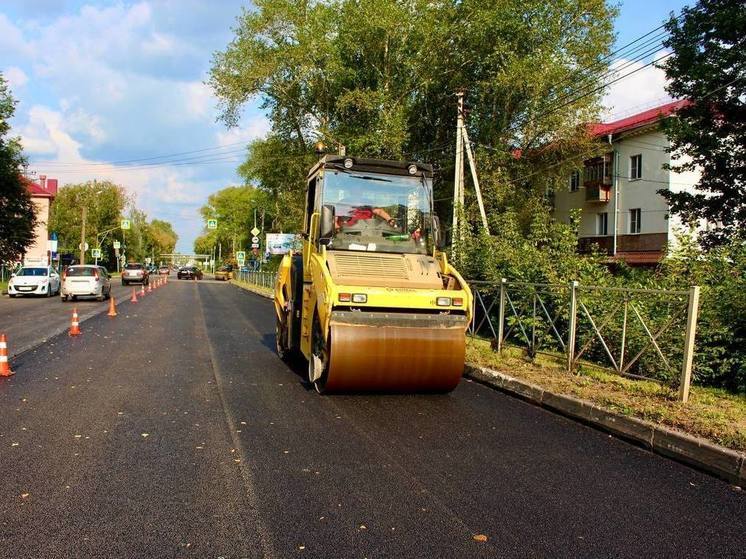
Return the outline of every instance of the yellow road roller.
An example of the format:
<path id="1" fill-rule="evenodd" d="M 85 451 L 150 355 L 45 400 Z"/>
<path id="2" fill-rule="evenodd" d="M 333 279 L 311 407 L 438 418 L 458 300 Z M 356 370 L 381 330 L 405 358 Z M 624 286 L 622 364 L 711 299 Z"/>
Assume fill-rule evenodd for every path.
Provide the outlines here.
<path id="1" fill-rule="evenodd" d="M 449 391 L 455 388 L 463 374 L 466 332 L 472 316 L 472 294 L 467 284 L 440 250 L 440 225 L 433 210 L 432 167 L 424 164 L 326 155 L 308 172 L 302 254 L 286 254 L 281 263 L 274 292 L 277 352 L 283 360 L 302 355 L 308 362 L 308 380 L 320 392 L 356 392 L 371 391 L 400 392 Z"/>

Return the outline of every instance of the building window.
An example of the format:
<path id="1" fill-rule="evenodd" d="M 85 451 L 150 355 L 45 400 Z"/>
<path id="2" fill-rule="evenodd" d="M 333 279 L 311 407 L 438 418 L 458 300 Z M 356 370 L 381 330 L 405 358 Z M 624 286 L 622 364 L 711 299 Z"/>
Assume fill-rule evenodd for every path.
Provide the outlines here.
<path id="1" fill-rule="evenodd" d="M 642 154 L 638 154 L 630 157 L 630 179 L 633 180 L 642 179 Z"/>
<path id="2" fill-rule="evenodd" d="M 608 235 L 608 212 L 597 213 L 597 234 L 604 236 Z"/>
<path id="3" fill-rule="evenodd" d="M 630 209 L 630 234 L 637 234 L 641 232 L 641 208 L 635 209 Z"/>
<path id="4" fill-rule="evenodd" d="M 580 172 L 576 170 L 571 173 L 570 178 L 570 191 L 575 192 L 579 190 L 580 182 Z"/>

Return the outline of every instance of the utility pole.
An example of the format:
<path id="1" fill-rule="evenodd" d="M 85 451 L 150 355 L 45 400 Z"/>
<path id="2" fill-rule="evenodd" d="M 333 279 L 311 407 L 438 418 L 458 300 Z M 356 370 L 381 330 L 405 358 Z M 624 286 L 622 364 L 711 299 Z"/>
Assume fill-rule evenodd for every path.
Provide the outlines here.
<path id="1" fill-rule="evenodd" d="M 457 134 L 454 188 L 452 237 L 452 252 L 454 260 L 458 263 L 463 247 L 463 233 L 466 225 L 464 209 L 465 199 L 464 177 L 465 173 L 464 164 L 464 150 L 466 152 L 482 221 L 485 230 L 489 235 L 489 227 L 478 178 L 475 161 L 465 124 L 464 105 L 464 90 L 457 91 Z"/>
<path id="2" fill-rule="evenodd" d="M 457 97 L 457 123 L 456 146 L 456 155 L 454 181 L 453 212 L 452 225 L 452 252 L 455 260 L 458 261 L 460 254 L 463 237 L 461 227 L 462 227 L 464 196 L 463 184 L 464 180 L 464 171 L 463 164 L 464 160 L 463 147 L 463 135 L 464 123 L 463 102 L 464 92 L 461 90 L 456 93 Z"/>
<path id="3" fill-rule="evenodd" d="M 80 254 L 80 264 L 83 265 L 85 264 L 85 241 L 86 225 L 87 211 L 87 207 L 84 205 L 82 209 L 82 224 L 81 233 Z"/>

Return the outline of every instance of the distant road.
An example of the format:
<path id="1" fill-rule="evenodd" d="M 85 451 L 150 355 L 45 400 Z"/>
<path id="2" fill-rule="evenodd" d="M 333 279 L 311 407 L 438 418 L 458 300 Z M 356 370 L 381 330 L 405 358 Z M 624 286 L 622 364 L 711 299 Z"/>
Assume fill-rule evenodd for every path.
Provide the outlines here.
<path id="1" fill-rule="evenodd" d="M 198 557 L 359 557 L 744 557 L 746 498 L 724 482 L 478 384 L 465 381 L 449 395 L 369 395 L 319 396 L 274 354 L 274 324 L 271 302 L 227 284 L 174 281 L 136 306 L 124 305 L 115 320 L 100 314 L 87 321 L 80 338 L 58 337 L 15 359 L 16 375 L 0 382 L 0 557 Z"/>

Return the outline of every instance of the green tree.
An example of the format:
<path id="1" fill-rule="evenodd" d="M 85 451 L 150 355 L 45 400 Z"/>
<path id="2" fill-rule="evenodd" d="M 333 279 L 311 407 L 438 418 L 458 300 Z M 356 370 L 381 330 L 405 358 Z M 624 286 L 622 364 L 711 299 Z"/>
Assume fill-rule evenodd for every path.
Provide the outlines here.
<path id="1" fill-rule="evenodd" d="M 286 207 L 279 193 L 295 198 L 291 214 L 295 215 L 302 204 L 303 178 L 293 155 L 312 152 L 313 141 L 320 139 L 330 146 L 344 144 L 353 156 L 415 158 L 434 162 L 442 172 L 437 199 L 448 199 L 455 139 L 455 90 L 466 86 L 470 100 L 469 133 L 478 148 L 479 168 L 488 176 L 483 185 L 491 217 L 514 199 L 511 189 L 503 193 L 500 186 L 508 182 L 543 193 L 547 185 L 540 180 L 524 181 L 523 176 L 543 177 L 535 172 L 550 165 L 556 177 L 588 155 L 590 141 L 580 124 L 594 119 L 598 110 L 599 92 L 573 98 L 578 88 L 587 92 L 604 69 L 611 39 L 614 10 L 603 0 L 543 0 L 479 2 L 475 0 L 445 2 L 381 0 L 340 0 L 332 2 L 257 0 L 254 10 L 244 12 L 238 22 L 235 39 L 213 58 L 210 83 L 222 104 L 222 119 L 229 125 L 237 124 L 241 107 L 252 97 L 261 97 L 272 121 L 271 138 L 251 148 L 242 176 L 268 188 L 278 206 Z M 294 190 L 269 185 L 279 180 L 287 180 Z M 439 205 L 442 216 L 450 214 L 450 202 Z M 512 157 L 518 147 L 525 157 Z M 548 144 L 555 146 L 550 150 L 537 149 Z M 591 66 L 595 72 L 579 72 Z"/>
<path id="2" fill-rule="evenodd" d="M 200 212 L 206 222 L 210 219 L 217 219 L 218 227 L 215 231 L 208 230 L 206 237 L 198 239 L 202 250 L 198 250 L 195 240 L 195 251 L 204 254 L 212 253 L 212 247 L 220 245 L 223 258 L 231 257 L 235 251 L 245 249 L 254 223 L 254 216 L 256 211 L 258 226 L 264 217 L 265 224 L 272 222 L 272 211 L 266 193 L 250 186 L 234 186 L 222 189 L 210 195 L 207 204 L 200 208 Z M 213 240 L 213 245 L 204 245 L 205 238 Z"/>
<path id="3" fill-rule="evenodd" d="M 16 102 L 13 98 L 3 75 L 0 72 L 0 262 L 10 262 L 19 259 L 33 241 L 36 222 L 34 206 L 29 192 L 21 174 L 25 161 L 19 139 L 8 137 L 10 129 L 9 119 L 14 115 Z"/>
<path id="4" fill-rule="evenodd" d="M 744 43 L 746 24 L 746 4 L 740 0 L 701 0 L 693 7 L 686 7 L 678 18 L 672 17 L 665 26 L 670 35 L 664 44 L 674 52 L 663 66 L 669 81 L 666 89 L 673 97 L 688 99 L 692 102 L 679 111 L 676 118 L 668 119 L 664 126 L 672 147 L 672 169 L 679 172 L 701 169 L 701 177 L 695 193 L 659 191 L 671 204 L 672 212 L 680 214 L 685 221 L 706 220 L 712 225 L 699 236 L 706 246 L 727 244 L 733 236 L 743 236 L 743 228 L 746 224 L 746 102 L 744 98 L 746 83 L 746 49 Z"/>
<path id="5" fill-rule="evenodd" d="M 59 190 L 50 212 L 49 229 L 58 233 L 58 251 L 78 254 L 78 246 L 81 241 L 82 211 L 86 207 L 86 241 L 91 248 L 102 247 L 102 262 L 113 263 L 114 253 L 112 245 L 113 241 L 123 239 L 121 231 L 118 227 L 125 208 L 130 201 L 123 186 L 107 181 L 92 180 L 84 183 L 64 185 Z"/>
<path id="6" fill-rule="evenodd" d="M 157 219 L 152 219 L 149 225 L 149 233 L 156 258 L 160 260 L 159 255 L 165 253 L 174 253 L 176 245 L 178 240 L 178 236 L 174 230 L 172 224 L 166 221 Z"/>
<path id="7" fill-rule="evenodd" d="M 304 197 L 302 195 L 302 185 L 309 169 L 316 160 L 316 156 L 294 142 L 286 142 L 276 135 L 271 135 L 265 139 L 256 140 L 249 145 L 249 154 L 246 161 L 238 167 L 238 173 L 246 182 L 266 192 L 265 200 L 268 205 L 266 209 L 271 217 L 271 223 L 267 222 L 271 231 L 284 232 L 299 230 L 303 224 Z"/>

